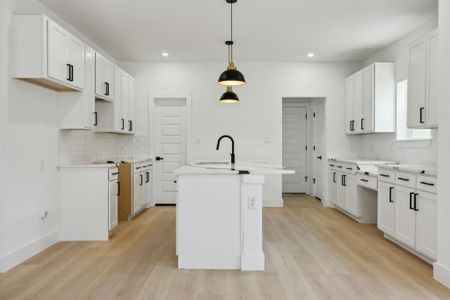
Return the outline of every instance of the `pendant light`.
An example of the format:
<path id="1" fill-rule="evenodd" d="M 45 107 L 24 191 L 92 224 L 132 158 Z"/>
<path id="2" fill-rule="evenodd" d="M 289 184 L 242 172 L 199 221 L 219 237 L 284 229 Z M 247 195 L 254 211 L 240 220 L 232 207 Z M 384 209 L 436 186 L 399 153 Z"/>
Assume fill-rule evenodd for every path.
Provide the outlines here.
<path id="1" fill-rule="evenodd" d="M 229 86 L 243 85 L 247 83 L 246 82 L 243 74 L 239 71 L 237 69 L 233 61 L 233 43 L 234 45 L 233 38 L 233 4 L 237 2 L 237 0 L 226 0 L 226 2 L 230 4 L 231 10 L 231 39 L 225 42 L 228 48 L 228 66 L 227 70 L 222 73 L 219 78 L 218 83 L 222 85 Z"/>
<path id="2" fill-rule="evenodd" d="M 219 101 L 222 103 L 237 103 L 240 101 L 236 93 L 234 93 L 231 86 L 227 86 L 227 90 L 221 97 Z"/>

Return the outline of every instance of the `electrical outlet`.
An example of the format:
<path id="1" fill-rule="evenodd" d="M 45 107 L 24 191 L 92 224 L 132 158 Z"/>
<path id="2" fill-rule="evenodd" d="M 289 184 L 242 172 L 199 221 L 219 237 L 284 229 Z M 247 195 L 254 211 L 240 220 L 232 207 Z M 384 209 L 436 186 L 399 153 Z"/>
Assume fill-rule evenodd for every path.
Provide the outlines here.
<path id="1" fill-rule="evenodd" d="M 248 197 L 248 208 L 251 209 L 256 209 L 256 201 L 255 197 Z"/>

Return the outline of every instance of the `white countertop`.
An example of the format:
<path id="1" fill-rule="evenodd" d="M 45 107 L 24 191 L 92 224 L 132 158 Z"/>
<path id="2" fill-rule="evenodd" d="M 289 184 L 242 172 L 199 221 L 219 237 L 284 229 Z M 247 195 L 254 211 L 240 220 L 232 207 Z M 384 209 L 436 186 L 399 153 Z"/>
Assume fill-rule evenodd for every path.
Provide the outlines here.
<path id="1" fill-rule="evenodd" d="M 382 165 L 378 166 L 378 168 L 387 169 L 392 169 L 405 172 L 435 176 L 437 175 L 437 167 L 433 165 L 425 165 L 405 164 L 397 164 L 395 165 Z"/>
<path id="2" fill-rule="evenodd" d="M 351 164 L 362 165 L 378 165 L 393 164 L 396 162 L 388 161 L 378 160 L 363 158 L 329 158 L 328 161 L 331 162 L 339 162 Z"/>
<path id="3" fill-rule="evenodd" d="M 60 168 L 115 168 L 117 167 L 116 164 L 112 163 L 108 164 L 96 164 L 93 163 L 89 164 L 70 164 L 57 166 Z"/>
<path id="4" fill-rule="evenodd" d="M 235 166 L 235 170 L 231 170 L 231 166 L 229 162 L 212 161 L 209 163 L 206 161 L 197 161 L 191 164 L 178 168 L 173 172 L 177 175 L 237 175 L 240 170 L 245 170 L 250 172 L 250 175 L 290 174 L 295 174 L 295 171 L 286 169 L 283 166 L 279 165 L 270 164 L 265 162 L 250 162 L 238 161 Z"/>

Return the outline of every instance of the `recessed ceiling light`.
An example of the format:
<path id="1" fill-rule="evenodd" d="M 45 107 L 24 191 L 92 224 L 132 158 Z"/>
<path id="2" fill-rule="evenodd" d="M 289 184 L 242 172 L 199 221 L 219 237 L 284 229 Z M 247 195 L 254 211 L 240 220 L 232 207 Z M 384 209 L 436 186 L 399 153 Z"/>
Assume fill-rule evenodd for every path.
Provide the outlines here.
<path id="1" fill-rule="evenodd" d="M 315 56 L 315 54 L 311 52 L 312 53 L 308 53 L 307 55 L 310 59 L 311 58 Z"/>
<path id="2" fill-rule="evenodd" d="M 162 52 L 162 56 L 164 57 L 168 57 L 170 55 L 166 52 Z"/>

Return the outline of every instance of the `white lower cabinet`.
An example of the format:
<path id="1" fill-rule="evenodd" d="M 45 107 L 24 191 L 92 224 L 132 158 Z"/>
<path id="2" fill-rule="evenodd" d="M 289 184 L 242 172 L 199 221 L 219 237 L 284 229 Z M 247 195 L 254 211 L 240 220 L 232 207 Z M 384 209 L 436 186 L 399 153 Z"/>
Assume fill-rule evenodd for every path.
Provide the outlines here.
<path id="1" fill-rule="evenodd" d="M 395 185 L 383 182 L 378 182 L 377 219 L 377 225 L 379 229 L 388 234 L 392 236 L 394 235 L 395 217 L 394 213 L 395 209 L 394 205 L 395 201 Z"/>
<path id="2" fill-rule="evenodd" d="M 118 181 L 111 181 L 109 185 L 109 231 L 113 230 L 118 224 L 118 203 L 119 189 L 119 185 Z"/>
<path id="3" fill-rule="evenodd" d="M 354 216 L 358 218 L 359 216 L 359 204 L 356 193 L 356 175 L 352 174 L 345 173 L 339 172 L 334 172 L 336 173 L 335 177 L 336 181 L 337 199 L 336 203 L 338 207 L 346 211 Z"/>
<path id="4" fill-rule="evenodd" d="M 378 220 L 377 225 L 379 229 L 395 240 L 419 254 L 432 260 L 436 260 L 437 238 L 437 226 L 436 222 L 437 214 L 437 208 L 436 204 L 437 200 L 435 185 L 436 177 L 419 175 L 396 171 L 393 177 L 407 179 L 409 181 L 385 182 L 391 179 L 385 175 L 388 173 L 384 169 L 379 172 L 379 180 L 385 180 L 378 183 Z"/>
<path id="5" fill-rule="evenodd" d="M 406 245 L 413 248 L 415 247 L 416 217 L 416 213 L 413 208 L 413 201 L 415 190 L 407 187 L 397 186 L 396 192 L 395 213 L 395 232 L 394 236 L 401 242 Z"/>
<path id="6" fill-rule="evenodd" d="M 346 209 L 346 205 L 347 191 L 344 181 L 344 177 L 342 173 L 337 172 L 336 175 L 338 179 L 337 182 L 337 206 L 343 209 Z"/>
<path id="7" fill-rule="evenodd" d="M 337 186 L 338 188 L 337 179 L 337 172 L 331 169 L 329 171 L 329 196 L 331 203 L 337 205 Z"/>
<path id="8" fill-rule="evenodd" d="M 143 173 L 139 173 L 134 175 L 134 179 L 133 182 L 134 182 L 133 189 L 133 210 L 132 214 L 134 214 L 138 212 L 143 206 L 143 199 L 145 194 L 144 175 Z"/>

